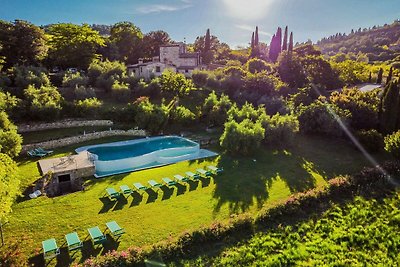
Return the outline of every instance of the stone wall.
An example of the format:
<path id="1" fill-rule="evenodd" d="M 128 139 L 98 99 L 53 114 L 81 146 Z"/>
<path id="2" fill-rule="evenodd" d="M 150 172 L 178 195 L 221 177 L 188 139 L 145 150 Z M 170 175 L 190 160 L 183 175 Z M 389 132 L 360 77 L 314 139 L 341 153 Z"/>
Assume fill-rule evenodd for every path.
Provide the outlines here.
<path id="1" fill-rule="evenodd" d="M 52 149 L 66 146 L 83 142 L 96 139 L 113 136 L 134 136 L 143 137 L 147 135 L 146 131 L 142 130 L 126 130 L 128 131 L 120 130 L 113 130 L 109 131 L 104 131 L 82 135 L 53 140 L 39 143 L 23 145 L 21 153 L 25 153 L 29 150 L 40 147 L 46 149 Z"/>
<path id="2" fill-rule="evenodd" d="M 55 122 L 49 123 L 40 123 L 22 124 L 18 125 L 18 131 L 19 133 L 30 132 L 53 129 L 68 128 L 87 126 L 112 126 L 113 122 L 109 120 L 78 120 L 70 119 L 68 120 L 63 120 Z"/>

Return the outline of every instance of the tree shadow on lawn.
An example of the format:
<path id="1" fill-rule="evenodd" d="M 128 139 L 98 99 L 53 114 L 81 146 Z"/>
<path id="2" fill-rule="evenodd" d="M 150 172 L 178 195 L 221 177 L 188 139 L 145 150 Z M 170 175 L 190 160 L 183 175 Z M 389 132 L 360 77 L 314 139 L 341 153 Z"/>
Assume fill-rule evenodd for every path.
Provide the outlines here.
<path id="1" fill-rule="evenodd" d="M 284 181 L 288 187 L 291 193 L 302 191 L 316 186 L 316 181 L 314 176 L 310 174 L 309 170 L 313 167 L 312 163 L 307 162 L 303 159 L 297 156 L 293 156 L 289 153 L 282 153 L 275 151 L 262 149 L 254 158 L 234 157 L 224 154 L 219 159 L 218 167 L 224 168 L 224 172 L 221 175 L 214 177 L 215 189 L 212 196 L 218 200 L 213 212 L 219 212 L 221 208 L 224 204 L 228 204 L 231 213 L 240 213 L 245 211 L 255 204 L 260 209 L 269 197 L 269 191 L 274 181 L 280 179 Z M 305 168 L 306 164 L 310 169 Z"/>
<path id="2" fill-rule="evenodd" d="M 170 187 L 163 185 L 165 186 L 160 187 L 160 189 L 161 189 L 163 193 L 162 200 L 165 200 L 170 199 L 174 192 L 174 188 L 168 188 Z"/>
<path id="3" fill-rule="evenodd" d="M 123 208 L 128 202 L 127 198 L 122 194 L 121 195 L 118 199 L 115 206 L 114 205 L 113 211 L 119 210 L 123 209 Z"/>

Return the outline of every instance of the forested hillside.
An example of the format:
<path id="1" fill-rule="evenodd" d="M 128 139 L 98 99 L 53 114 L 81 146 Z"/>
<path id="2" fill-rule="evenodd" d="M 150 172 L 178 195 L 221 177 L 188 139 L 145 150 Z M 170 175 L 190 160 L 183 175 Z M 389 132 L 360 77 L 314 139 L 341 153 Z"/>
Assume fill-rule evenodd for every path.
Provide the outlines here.
<path id="1" fill-rule="evenodd" d="M 373 26 L 372 28 L 366 29 L 351 30 L 351 34 L 339 33 L 323 39 L 317 42 L 317 46 L 321 49 L 323 53 L 332 56 L 339 53 L 347 54 L 351 58 L 356 59 L 366 55 L 370 61 L 400 61 L 400 21 L 398 20 L 390 24 L 386 24 L 383 26 Z"/>

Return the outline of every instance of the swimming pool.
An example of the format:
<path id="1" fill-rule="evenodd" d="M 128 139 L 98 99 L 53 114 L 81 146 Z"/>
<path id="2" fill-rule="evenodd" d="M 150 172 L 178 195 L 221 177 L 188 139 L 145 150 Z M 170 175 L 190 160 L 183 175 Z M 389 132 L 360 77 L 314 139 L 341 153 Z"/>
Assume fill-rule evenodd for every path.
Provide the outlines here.
<path id="1" fill-rule="evenodd" d="M 84 151 L 89 153 L 94 162 L 96 171 L 95 176 L 101 177 L 144 169 L 159 166 L 165 165 L 182 161 L 208 157 L 217 155 L 216 153 L 200 148 L 199 144 L 188 139 L 176 136 L 161 136 L 118 142 L 88 146 L 76 149 L 77 154 Z"/>

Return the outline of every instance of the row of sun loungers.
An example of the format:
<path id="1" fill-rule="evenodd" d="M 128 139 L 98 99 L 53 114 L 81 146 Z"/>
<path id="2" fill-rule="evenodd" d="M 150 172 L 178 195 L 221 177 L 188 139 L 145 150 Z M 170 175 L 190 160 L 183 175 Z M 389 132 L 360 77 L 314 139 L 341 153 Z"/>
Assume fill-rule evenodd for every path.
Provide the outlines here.
<path id="1" fill-rule="evenodd" d="M 108 196 L 111 200 L 117 200 L 122 194 L 130 196 L 134 191 L 140 192 L 145 191 L 151 188 L 159 188 L 164 185 L 169 186 L 173 186 L 177 183 L 188 182 L 191 180 L 198 180 L 202 177 L 209 177 L 215 174 L 220 174 L 223 170 L 222 168 L 218 168 L 214 166 L 207 166 L 207 170 L 201 169 L 197 169 L 195 173 L 189 171 L 185 173 L 185 177 L 179 174 L 173 176 L 174 180 L 167 177 L 162 178 L 163 184 L 161 184 L 154 180 L 148 180 L 149 187 L 145 186 L 138 182 L 133 184 L 134 190 L 127 185 L 120 185 L 120 192 L 118 192 L 113 188 L 106 188 L 106 192 Z"/>
<path id="2" fill-rule="evenodd" d="M 54 152 L 51 150 L 46 150 L 42 148 L 38 147 L 40 148 L 33 149 L 28 151 L 27 154 L 32 157 L 43 157 L 51 154 Z"/>
<path id="3" fill-rule="evenodd" d="M 60 254 L 60 250 L 54 238 L 42 241 L 43 253 L 45 259 L 46 259 L 55 257 Z M 83 246 L 83 244 L 76 232 L 73 232 L 66 235 L 65 234 L 65 238 L 67 243 L 68 251 L 72 251 L 77 249 L 81 249 Z M 87 229 L 90 236 L 94 245 L 100 244 L 106 241 L 106 235 L 102 232 L 98 226 L 96 226 L 91 228 Z M 119 226 L 116 221 L 112 221 L 106 223 L 107 228 L 114 237 L 119 237 L 125 233 L 124 229 Z"/>

